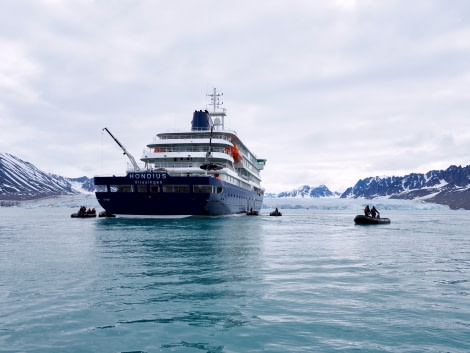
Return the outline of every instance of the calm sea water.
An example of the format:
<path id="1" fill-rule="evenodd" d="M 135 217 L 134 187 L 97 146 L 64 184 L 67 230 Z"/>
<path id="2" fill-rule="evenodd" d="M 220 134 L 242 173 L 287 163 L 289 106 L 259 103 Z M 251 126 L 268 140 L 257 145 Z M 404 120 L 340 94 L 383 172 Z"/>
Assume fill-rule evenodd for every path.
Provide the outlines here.
<path id="1" fill-rule="evenodd" d="M 257 217 L 237 217 L 169 220 L 135 219 L 70 219 L 73 208 L 36 208 L 0 208 L 0 352 L 342 352 L 468 352 L 470 348 L 470 221 L 469 211 L 429 210 L 389 210 L 381 214 L 392 219 L 391 225 L 371 226 L 354 226 L 353 219 L 356 212 L 346 209 L 283 209 L 283 217 L 269 217 L 266 209 Z"/>

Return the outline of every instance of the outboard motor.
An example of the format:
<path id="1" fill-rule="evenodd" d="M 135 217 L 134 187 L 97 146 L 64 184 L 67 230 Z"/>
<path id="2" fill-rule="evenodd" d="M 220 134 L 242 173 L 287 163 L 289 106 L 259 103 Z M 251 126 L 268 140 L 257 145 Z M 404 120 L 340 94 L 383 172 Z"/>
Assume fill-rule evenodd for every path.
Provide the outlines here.
<path id="1" fill-rule="evenodd" d="M 199 110 L 201 111 L 196 111 L 193 113 L 193 117 L 191 130 L 193 131 L 210 130 L 211 123 L 211 119 L 207 110 L 205 111 Z"/>

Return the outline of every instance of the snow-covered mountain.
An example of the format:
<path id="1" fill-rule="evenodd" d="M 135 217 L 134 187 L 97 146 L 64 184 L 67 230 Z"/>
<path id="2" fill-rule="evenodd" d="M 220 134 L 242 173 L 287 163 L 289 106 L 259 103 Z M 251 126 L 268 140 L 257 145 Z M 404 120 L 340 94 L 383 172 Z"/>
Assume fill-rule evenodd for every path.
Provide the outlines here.
<path id="1" fill-rule="evenodd" d="M 19 158 L 7 153 L 0 153 L 0 200 L 30 200 L 61 195 L 70 195 L 93 192 L 94 188 L 93 180 L 86 177 L 76 178 L 67 178 L 57 175 L 46 173 L 40 170 L 32 164 L 24 161 Z"/>
<path id="2" fill-rule="evenodd" d="M 349 188 L 343 193 L 332 192 L 324 185 L 314 187 L 305 185 L 290 191 L 281 192 L 277 194 L 271 193 L 266 193 L 265 198 L 344 198 L 354 199 L 361 198 L 367 199 L 382 198 L 414 200 L 418 199 L 427 202 L 447 205 L 453 209 L 470 209 L 470 167 L 451 166 L 445 170 L 434 170 L 424 174 L 413 173 L 402 177 L 369 177 L 358 181 L 354 186 Z M 92 179 L 86 177 L 76 178 L 68 178 L 43 172 L 30 163 L 7 153 L 0 153 L 0 206 L 6 202 L 28 200 L 65 195 L 89 194 L 94 192 L 95 187 Z"/>
<path id="3" fill-rule="evenodd" d="M 317 198 L 324 197 L 338 197 L 341 195 L 335 192 L 331 192 L 325 185 L 321 185 L 317 187 L 310 186 L 304 185 L 295 189 L 288 191 L 281 192 L 277 194 L 270 193 L 266 194 L 266 198 L 284 198 L 288 197 L 303 198 L 313 197 Z"/>
<path id="4" fill-rule="evenodd" d="M 347 189 L 341 196 L 341 198 L 362 198 L 371 199 L 379 197 L 385 197 L 393 199 L 408 199 L 406 200 L 421 199 L 424 201 L 448 205 L 454 209 L 463 208 L 470 209 L 470 166 L 463 167 L 459 166 L 451 166 L 445 170 L 436 170 L 430 171 L 425 174 L 414 173 L 401 177 L 371 177 L 359 180 L 354 186 Z"/>
<path id="5" fill-rule="evenodd" d="M 356 199 L 359 198 L 369 199 L 382 198 L 412 200 L 419 200 L 424 202 L 435 203 L 449 206 L 452 210 L 461 208 L 470 210 L 470 166 L 463 167 L 459 166 L 451 166 L 445 170 L 436 170 L 430 171 L 425 174 L 413 173 L 403 176 L 398 177 L 394 176 L 374 177 L 369 177 L 358 181 L 353 187 L 349 187 L 344 193 L 331 192 L 326 186 L 312 187 L 305 185 L 291 191 L 281 192 L 277 194 L 271 193 L 266 194 L 266 198 L 286 198 L 335 197 Z"/>

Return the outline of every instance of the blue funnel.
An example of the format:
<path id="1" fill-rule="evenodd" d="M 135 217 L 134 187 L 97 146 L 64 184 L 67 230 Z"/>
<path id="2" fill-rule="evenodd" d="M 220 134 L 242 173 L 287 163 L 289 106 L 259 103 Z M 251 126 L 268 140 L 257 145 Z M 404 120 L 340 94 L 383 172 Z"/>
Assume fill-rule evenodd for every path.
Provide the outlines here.
<path id="1" fill-rule="evenodd" d="M 210 130 L 210 128 L 211 122 L 209 114 L 207 110 L 205 111 L 199 110 L 201 111 L 195 111 L 193 114 L 192 126 L 191 130 L 193 131 Z"/>

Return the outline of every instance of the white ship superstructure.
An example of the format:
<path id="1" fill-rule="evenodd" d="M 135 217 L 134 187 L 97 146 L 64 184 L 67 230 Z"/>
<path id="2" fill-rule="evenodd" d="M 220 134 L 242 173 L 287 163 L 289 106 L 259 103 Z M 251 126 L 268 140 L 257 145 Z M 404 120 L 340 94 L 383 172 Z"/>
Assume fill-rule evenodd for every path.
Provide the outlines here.
<path id="1" fill-rule="evenodd" d="M 266 160 L 257 158 L 243 143 L 238 137 L 235 131 L 225 128 L 226 111 L 218 109 L 221 103 L 218 102 L 220 96 L 215 89 L 210 95 L 213 111 L 195 111 L 193 118 L 191 130 L 159 133 L 144 151 L 141 159 L 146 165 L 146 169 L 157 170 L 166 170 L 170 176 L 197 176 L 212 175 L 221 180 L 248 190 L 262 191 L 260 172 L 264 167 Z M 201 168 L 209 164 L 209 168 Z M 194 119 L 201 119 L 195 122 Z M 207 123 L 203 120 L 207 119 Z"/>

